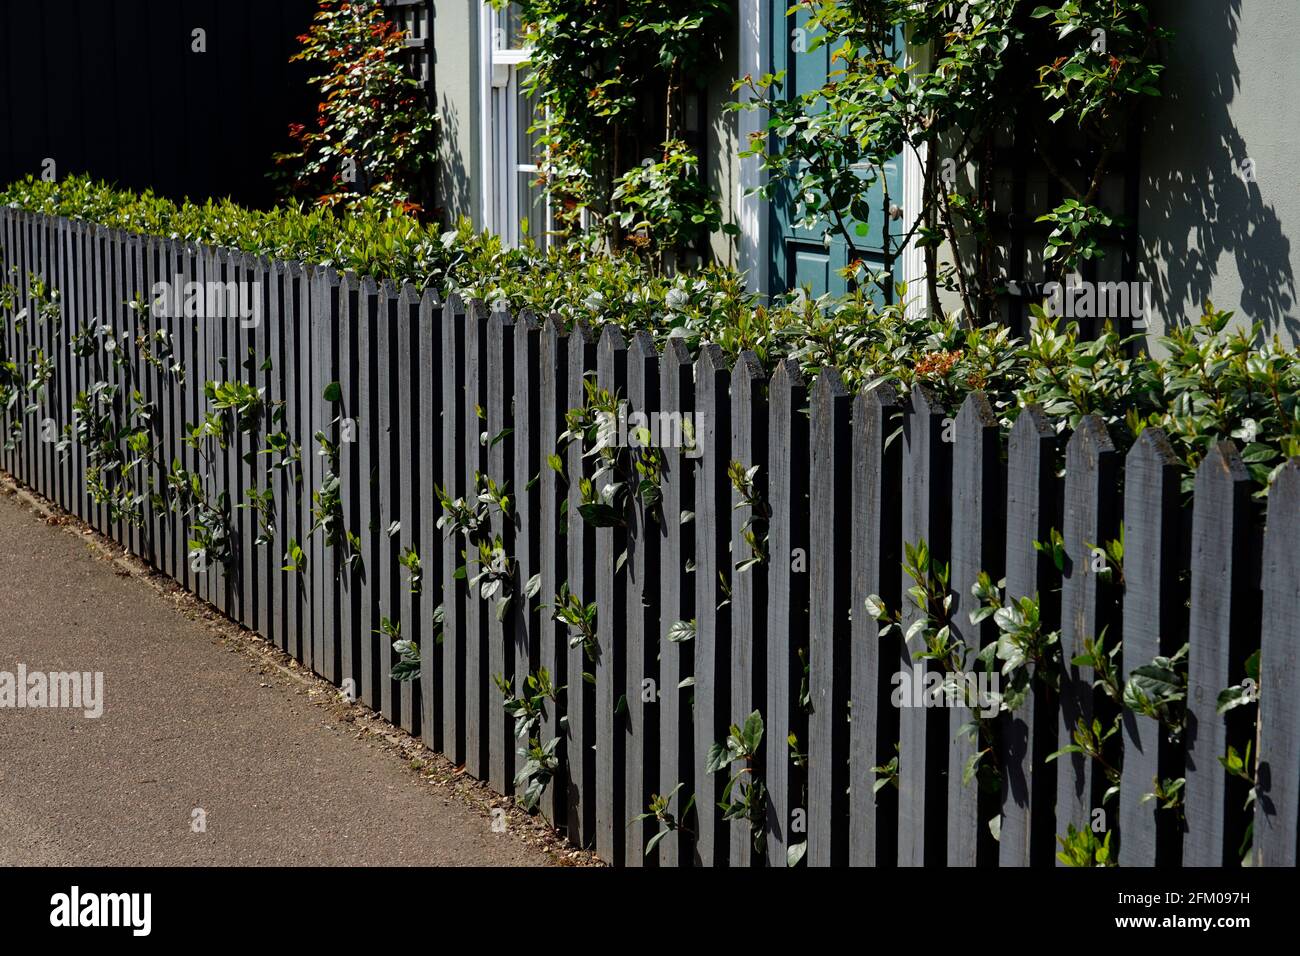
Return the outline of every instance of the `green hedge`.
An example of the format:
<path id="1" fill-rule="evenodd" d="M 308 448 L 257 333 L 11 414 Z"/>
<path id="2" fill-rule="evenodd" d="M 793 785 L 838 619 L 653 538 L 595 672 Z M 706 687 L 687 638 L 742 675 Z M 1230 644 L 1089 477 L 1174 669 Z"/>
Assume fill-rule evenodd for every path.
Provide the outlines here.
<path id="1" fill-rule="evenodd" d="M 34 212 L 92 221 L 114 228 L 227 247 L 262 256 L 320 264 L 486 302 L 495 307 L 559 315 L 568 326 L 578 322 L 648 330 L 659 340 L 681 336 L 692 349 L 711 341 L 732 356 L 751 349 L 769 369 L 782 359 L 795 359 L 809 377 L 825 366 L 838 368 L 850 387 L 927 385 L 953 411 L 970 391 L 983 391 L 1006 426 L 1027 403 L 1039 403 L 1065 430 L 1089 413 L 1102 416 L 1121 451 L 1147 426 L 1165 430 L 1189 472 L 1215 442 L 1233 437 L 1261 489 L 1286 458 L 1300 454 L 1300 361 L 1278 339 L 1262 343 L 1261 328 L 1228 330 L 1230 315 L 1207 303 L 1203 314 L 1190 322 L 1171 315 L 1160 359 L 1151 357 L 1109 329 L 1095 339 L 1081 339 L 1076 323 L 1050 319 L 1039 308 L 1028 338 L 1018 339 L 998 325 L 969 328 L 956 318 L 914 319 L 897 306 L 878 306 L 864 294 L 810 300 L 798 294 L 769 301 L 746 291 L 742 275 L 714 266 L 688 274 L 665 275 L 633 256 L 609 256 L 578 244 L 546 250 L 504 248 L 497 236 L 475 233 L 468 224 L 446 233 L 373 205 L 348 216 L 300 205 L 254 212 L 227 201 L 179 204 L 147 193 L 139 195 L 77 177 L 50 183 L 28 179 L 0 190 L 0 202 Z"/>

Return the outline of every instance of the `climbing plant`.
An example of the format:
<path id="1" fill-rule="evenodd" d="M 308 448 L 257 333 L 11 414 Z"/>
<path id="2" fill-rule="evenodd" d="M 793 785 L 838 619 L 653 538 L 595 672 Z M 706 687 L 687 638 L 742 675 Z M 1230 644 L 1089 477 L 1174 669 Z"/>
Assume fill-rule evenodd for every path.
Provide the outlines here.
<path id="1" fill-rule="evenodd" d="M 1130 123 L 1142 101 L 1159 94 L 1162 45 L 1173 35 L 1154 21 L 1147 4 L 1138 0 L 1063 0 L 1036 6 L 1016 0 L 972 0 L 959 4 L 885 0 L 868 3 L 802 0 L 807 19 L 797 31 L 797 50 L 828 52 L 832 68 L 826 84 L 790 97 L 785 94 L 791 78 L 783 74 L 742 77 L 735 88 L 744 94 L 736 108 L 764 111 L 768 127 L 755 134 L 745 155 L 759 157 L 770 178 L 760 191 L 769 196 L 789 187 L 798 198 L 797 223 L 840 234 L 852 249 L 868 231 L 870 186 L 882 186 L 886 210 L 903 200 L 889 194 L 884 170 L 902 153 L 915 160 L 921 172 L 921 201 L 908 231 L 893 251 L 913 240 L 925 250 L 930 302 L 939 302 L 939 289 L 955 294 L 968 321 L 988 320 L 1002 283 L 994 256 L 994 179 L 1005 167 L 995 152 L 1000 140 L 1039 162 L 1063 198 L 1039 217 L 1049 231 L 1042 255 L 1051 274 L 1061 277 L 1102 252 L 1101 242 L 1117 221 L 1102 199 L 1102 187 L 1131 132 Z M 892 290 L 891 270 L 871 271 L 855 260 L 845 270 L 846 278 Z M 898 38 L 905 37 L 913 56 L 903 57 Z"/>
<path id="2" fill-rule="evenodd" d="M 438 118 L 423 104 L 420 83 L 401 64 L 407 34 L 388 20 L 380 4 L 321 0 L 311 28 L 298 38 L 301 48 L 290 60 L 304 62 L 317 72 L 309 81 L 322 95 L 314 125 L 292 123 L 289 134 L 297 149 L 275 155 L 276 175 L 285 195 L 309 199 L 321 205 L 351 207 L 364 197 L 373 197 L 406 211 L 418 212 L 427 201 L 424 178 L 431 163 Z"/>
<path id="3" fill-rule="evenodd" d="M 730 13 L 725 0 L 619 0 L 607 3 L 567 0 L 487 0 L 497 9 L 515 6 L 523 24 L 522 44 L 530 51 L 525 89 L 532 98 L 541 180 L 550 193 L 558 231 L 570 237 L 582 234 L 585 222 L 597 238 L 650 253 L 680 252 L 703 230 L 721 226 L 718 205 L 701 185 L 699 159 L 684 140 L 685 100 L 693 84 L 701 82 L 706 64 L 718 61 L 714 46 Z"/>

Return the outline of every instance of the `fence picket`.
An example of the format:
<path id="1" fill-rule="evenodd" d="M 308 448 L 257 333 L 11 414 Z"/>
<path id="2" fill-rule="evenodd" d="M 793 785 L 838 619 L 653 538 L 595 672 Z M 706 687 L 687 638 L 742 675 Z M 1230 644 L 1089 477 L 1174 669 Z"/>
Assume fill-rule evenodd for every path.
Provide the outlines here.
<path id="1" fill-rule="evenodd" d="M 1192 521 L 1191 576 L 1184 803 L 1183 866 L 1221 866 L 1235 864 L 1248 817 L 1244 811 L 1247 784 L 1227 774 L 1219 762 L 1231 741 L 1240 748 L 1253 732 L 1251 708 L 1240 708 L 1220 716 L 1217 697 L 1223 690 L 1246 679 L 1244 667 L 1252 643 L 1257 646 L 1259 631 L 1259 593 L 1254 576 L 1259 551 L 1250 478 L 1232 442 L 1221 442 L 1212 447 L 1196 471 Z"/>
<path id="2" fill-rule="evenodd" d="M 1297 863 L 1297 807 L 1300 802 L 1300 671 L 1295 658 L 1295 635 L 1300 632 L 1300 550 L 1295 546 L 1300 537 L 1300 458 L 1291 458 L 1274 479 L 1268 498 L 1268 515 L 1262 573 L 1263 597 L 1261 648 L 1257 796 L 1254 806 L 1254 848 L 1259 865 L 1295 867 Z"/>
<path id="3" fill-rule="evenodd" d="M 755 504 L 748 506 L 733 488 L 730 559 L 727 572 L 732 581 L 731 646 L 731 721 L 741 727 L 751 712 L 766 710 L 767 653 L 766 614 L 769 566 L 762 539 L 768 532 L 767 509 L 770 472 L 768 457 L 769 412 L 766 377 L 756 354 L 746 351 L 739 356 L 732 370 L 731 461 L 739 464 L 746 474 L 756 468 L 751 480 Z M 730 866 L 762 865 L 767 859 L 756 850 L 748 827 L 736 824 L 730 828 Z M 784 759 L 786 750 L 779 739 L 766 736 L 751 767 L 758 779 L 765 779 L 768 759 Z M 763 560 L 744 568 L 745 563 L 761 556 Z M 745 539 L 746 532 L 755 537 L 754 545 Z"/>
<path id="4" fill-rule="evenodd" d="M 557 772 L 542 798 L 541 812 L 556 828 L 567 829 L 567 800 L 570 784 L 569 716 L 570 702 L 581 697 L 585 684 L 580 673 L 569 670 L 568 632 L 553 614 L 556 596 L 567 579 L 568 546 L 569 538 L 564 520 L 566 497 L 562 475 L 566 465 L 557 443 L 565 428 L 564 417 L 568 395 L 568 336 L 557 316 L 549 316 L 541 326 L 538 342 L 538 372 L 535 385 L 538 395 L 538 454 L 540 458 L 537 501 L 538 531 L 536 538 L 540 583 L 537 599 L 542 606 L 537 619 L 537 647 L 539 667 L 545 668 L 560 691 L 558 702 L 547 708 L 542 727 L 543 740 L 559 739 L 556 750 Z"/>
<path id="5" fill-rule="evenodd" d="M 1107 648 L 1120 639 L 1108 598 L 1109 590 L 1099 576 L 1104 557 L 1096 551 L 1118 536 L 1117 470 L 1119 458 L 1099 416 L 1083 417 L 1067 445 L 1063 527 L 1065 569 L 1063 573 L 1061 649 L 1063 665 L 1059 742 L 1061 746 L 1071 741 L 1077 724 L 1090 725 L 1095 717 L 1108 727 L 1104 706 L 1094 707 L 1094 668 L 1072 663 L 1073 659 L 1085 653 L 1085 642 L 1099 639 L 1105 629 Z M 1056 832 L 1062 836 L 1070 825 L 1080 830 L 1091 827 L 1095 810 L 1104 811 L 1102 797 L 1107 786 L 1094 772 L 1093 761 L 1076 753 L 1063 755 L 1057 762 Z"/>
<path id="6" fill-rule="evenodd" d="M 569 839 L 581 847 L 592 847 L 596 840 L 596 807 L 598 800 L 596 786 L 596 693 L 592 675 L 596 666 L 591 657 L 599 652 L 595 647 L 589 648 L 583 636 L 569 634 L 568 685 L 570 689 L 568 708 L 568 790 L 566 795 Z M 567 478 L 567 590 L 583 608 L 595 602 L 596 568 L 597 555 L 595 530 L 580 515 L 580 481 L 592 475 L 594 464 L 585 455 L 583 441 L 568 443 L 564 465 Z M 585 408 L 587 381 L 594 381 L 598 359 L 598 341 L 593 329 L 580 323 L 568 335 L 567 393 L 560 396 L 566 411 Z"/>
<path id="7" fill-rule="evenodd" d="M 985 646 L 997 640 L 996 625 L 991 618 L 973 625 L 968 618 L 976 603 L 970 591 L 983 571 L 995 582 L 1002 578 L 1002 539 L 1006 493 L 1002 472 L 999 422 L 983 393 L 968 394 L 954 422 L 951 554 L 951 625 L 955 638 L 964 641 L 969 653 L 964 666 L 973 677 L 981 669 L 974 657 Z M 969 729 L 987 700 L 977 690 L 974 710 L 961 704 L 970 698 L 969 685 L 963 685 L 956 694 L 957 707 L 949 703 L 947 790 L 947 865 L 971 867 L 994 858 L 998 850 L 986 823 L 994 814 L 988 797 L 968 768 L 988 741 L 979 736 L 992 722 L 992 715 L 979 714 L 978 731 Z"/>
<path id="8" fill-rule="evenodd" d="M 550 470 L 544 463 L 541 443 L 540 324 L 531 313 L 524 312 L 517 317 L 513 325 L 514 383 L 507 383 L 513 394 L 509 409 L 513 456 L 505 455 L 503 470 L 510 475 L 514 512 L 512 552 L 518 565 L 516 581 L 519 591 L 507 629 L 505 655 L 513 658 L 513 670 L 520 687 L 539 669 L 541 604 L 551 601 L 540 593 L 528 594 L 536 575 L 540 575 L 540 554 L 544 544 L 539 535 L 541 494 L 540 479 L 542 469 Z M 558 780 L 553 779 L 546 791 L 553 792 L 561 789 Z M 517 740 L 512 737 L 515 751 L 527 745 L 527 740 Z M 542 735 L 538 742 L 544 745 L 556 735 L 552 732 L 551 736 Z M 514 769 L 518 772 L 523 760 L 516 755 Z M 548 714 L 555 708 L 548 702 Z M 554 448 L 554 436 L 549 447 Z"/>
<path id="9" fill-rule="evenodd" d="M 436 525 L 439 510 L 435 488 L 443 468 L 442 366 L 438 359 L 441 334 L 442 309 L 435 291 L 425 288 L 419 303 L 417 342 L 418 367 L 413 373 L 412 389 L 416 392 L 416 420 L 411 439 L 410 460 L 412 470 L 411 499 L 414 503 L 415 538 L 412 543 L 420 563 L 421 581 L 411 612 L 419 617 L 421 668 L 416 695 L 420 704 L 421 737 L 426 745 L 440 752 L 446 749 L 441 706 L 443 679 L 442 666 L 441 627 L 437 619 L 441 602 L 443 553 Z"/>
<path id="10" fill-rule="evenodd" d="M 945 712 L 925 707 L 913 688 L 911 706 L 903 707 L 900 714 L 899 755 L 899 864 L 908 866 L 941 865 L 946 859 L 946 791 L 942 782 L 948 767 L 948 721 Z M 951 446 L 943 437 L 952 422 L 923 387 L 916 385 L 903 411 L 903 461 L 902 532 L 904 544 L 918 549 L 923 541 L 929 550 L 932 577 L 949 562 Z M 933 662 L 912 659 L 922 644 L 915 638 L 905 642 L 900 654 L 900 680 L 923 689 L 923 679 L 939 670 Z M 903 598 L 902 623 L 905 633 L 922 618 L 923 612 L 910 597 Z M 916 583 L 903 580 L 904 591 Z"/>
<path id="11" fill-rule="evenodd" d="M 1179 584 L 1183 546 L 1179 463 L 1163 432 L 1150 427 L 1143 431 L 1125 459 L 1123 645 L 1121 687 L 1137 667 L 1149 665 L 1157 655 L 1172 655 L 1183 642 L 1181 636 L 1187 632 L 1185 597 Z M 1126 865 L 1147 866 L 1176 862 L 1167 856 L 1179 847 L 1175 816 L 1147 797 L 1161 780 L 1184 776 L 1163 726 L 1126 708 L 1123 718 L 1123 759 L 1119 803 L 1119 857 Z"/>
<path id="12" fill-rule="evenodd" d="M 872 596 L 883 600 L 888 607 L 897 607 L 901 596 L 901 513 L 895 504 L 901 493 L 901 457 L 899 443 L 888 440 L 901 410 L 894 389 L 884 385 L 857 393 L 853 407 L 853 455 L 851 645 L 849 756 L 850 789 L 849 822 L 849 865 L 877 866 L 897 860 L 897 790 L 893 786 L 875 790 L 875 767 L 886 765 L 897 755 L 899 711 L 891 702 L 893 665 L 902 651 L 897 633 L 879 637 L 880 626 L 866 607 Z"/>
<path id="13" fill-rule="evenodd" d="M 504 710 L 502 697 L 495 684 L 498 677 L 518 695 L 526 694 L 526 673 L 517 673 L 514 649 L 514 621 L 523 595 L 515 593 L 506 605 L 498 605 L 504 594 L 482 604 L 488 628 L 487 695 L 489 770 L 487 778 L 492 788 L 501 793 L 512 793 L 516 747 L 513 718 Z M 512 405 L 514 396 L 514 320 L 504 312 L 493 312 L 488 319 L 487 332 L 486 418 L 484 424 L 488 438 L 486 476 L 509 491 L 511 501 L 516 503 L 521 489 L 513 483 L 514 441 Z M 506 570 L 516 560 L 514 511 L 509 517 L 491 505 L 489 516 L 491 542 L 500 542 L 500 552 L 493 550 L 493 560 Z M 503 587 L 523 589 L 516 568 L 514 575 Z M 496 609 L 501 606 L 509 609 L 504 615 Z"/>
<path id="14" fill-rule="evenodd" d="M 670 810 L 677 818 L 694 793 L 694 771 L 691 723 L 691 688 L 681 684 L 693 677 L 691 641 L 668 640 L 669 629 L 677 622 L 692 622 L 695 614 L 695 587 L 688 563 L 694 560 L 695 471 L 699 438 L 696 429 L 694 380 L 689 352 L 681 338 L 670 338 L 664 347 L 659 371 L 663 412 L 691 422 L 691 438 L 680 447 L 664 449 L 663 510 L 665 528 L 660 554 L 659 631 L 651 637 L 650 648 L 657 647 L 659 660 L 659 793 L 665 796 L 680 784 Z M 692 849 L 680 829 L 666 834 L 657 845 L 657 864 L 662 867 L 678 867 L 690 864 Z M 693 821 L 683 824 L 694 830 Z"/>
<path id="15" fill-rule="evenodd" d="M 454 764 L 466 761 L 466 654 L 465 613 L 467 590 L 462 569 L 467 565 L 461 555 L 464 544 L 462 536 L 452 531 L 441 533 L 443 626 L 440 653 L 442 672 L 442 719 L 443 751 Z M 441 487 L 444 494 L 453 500 L 465 494 L 469 440 L 466 436 L 466 412 L 465 375 L 467 362 L 465 309 L 460 297 L 452 295 L 444 305 L 441 322 L 441 402 L 442 450 Z"/>
<path id="16" fill-rule="evenodd" d="M 849 456 L 852 400 L 837 372 L 827 370 L 820 373 L 812 393 L 810 431 L 810 534 L 809 545 L 810 609 L 809 692 L 811 708 L 807 757 L 809 771 L 808 842 L 807 857 L 809 866 L 844 865 L 848 858 L 849 711 L 851 668 L 851 566 L 844 548 L 839 546 L 837 516 L 850 512 L 852 484 Z"/>
<path id="17" fill-rule="evenodd" d="M 702 455 L 696 474 L 696 558 L 695 573 L 696 630 L 693 667 L 695 780 L 699 827 L 696 833 L 695 863 L 703 866 L 726 865 L 729 847 L 729 837 L 713 809 L 721 798 L 730 767 L 712 774 L 706 767 L 710 747 L 725 742 L 729 727 L 730 612 L 720 588 L 730 534 L 731 488 L 725 472 L 730 456 L 730 427 L 729 374 L 720 349 L 712 345 L 702 347 L 695 363 L 695 393 L 698 424 L 696 429 Z"/>
<path id="18" fill-rule="evenodd" d="M 659 595 L 654 585 L 658 579 L 664 524 L 669 519 L 660 500 L 658 510 L 643 500 L 630 511 L 627 538 L 624 681 L 627 705 L 624 717 L 624 814 L 619 823 L 624 835 L 624 863 L 633 868 L 658 861 L 645 858 L 645 845 L 652 836 L 650 821 L 632 822 L 635 816 L 646 811 L 652 794 L 658 791 L 659 703 L 666 689 L 661 686 L 657 639 L 660 632 Z M 652 337 L 642 331 L 634 336 L 627 356 L 628 442 L 635 447 L 638 443 L 636 412 L 648 416 L 651 448 L 641 454 L 667 453 L 662 446 L 673 441 L 664 437 L 659 371 L 660 357 Z"/>
<path id="19" fill-rule="evenodd" d="M 627 529 L 620 525 L 604 525 L 596 529 L 595 593 L 599 655 L 594 668 L 596 692 L 596 850 L 601 857 L 616 866 L 624 863 L 626 811 L 624 788 L 626 711 L 628 706 L 625 668 L 627 632 L 622 616 L 626 606 L 628 545 Z M 604 328 L 598 345 L 597 385 L 617 401 L 627 400 L 628 347 L 622 332 L 612 325 Z M 625 460 L 628 451 L 617 448 L 618 455 Z"/>

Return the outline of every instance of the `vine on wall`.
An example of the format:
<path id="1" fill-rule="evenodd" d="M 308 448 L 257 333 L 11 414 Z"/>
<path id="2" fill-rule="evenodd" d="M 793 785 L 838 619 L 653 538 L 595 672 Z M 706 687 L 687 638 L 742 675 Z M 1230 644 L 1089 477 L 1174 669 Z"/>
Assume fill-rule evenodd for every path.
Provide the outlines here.
<path id="1" fill-rule="evenodd" d="M 487 0 L 498 10 L 514 5 L 524 26 L 522 43 L 530 52 L 525 88 L 533 100 L 541 182 L 550 190 L 557 233 L 574 238 L 588 230 L 599 241 L 634 249 L 653 259 L 682 253 L 702 231 L 722 229 L 720 208 L 700 179 L 700 159 L 685 140 L 685 97 L 719 58 L 715 44 L 730 13 L 726 0 L 516 0 Z"/>

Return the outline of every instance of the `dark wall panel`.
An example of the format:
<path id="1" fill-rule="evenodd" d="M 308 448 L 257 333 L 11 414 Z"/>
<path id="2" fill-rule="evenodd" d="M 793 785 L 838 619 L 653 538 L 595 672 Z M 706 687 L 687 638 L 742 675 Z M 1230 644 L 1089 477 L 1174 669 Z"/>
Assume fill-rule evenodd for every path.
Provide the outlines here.
<path id="1" fill-rule="evenodd" d="M 267 206 L 276 198 L 266 174 L 273 168 L 272 154 L 288 148 L 287 125 L 313 119 L 316 99 L 306 84 L 307 69 L 285 61 L 298 48 L 295 38 L 309 27 L 316 3 L 309 0 L 0 0 L 0 183 L 41 173 L 44 160 L 53 158 L 59 176 L 85 172 L 135 190 L 150 188 L 171 198 L 229 196 L 249 205 Z M 206 53 L 192 51 L 194 29 L 206 30 Z"/>

